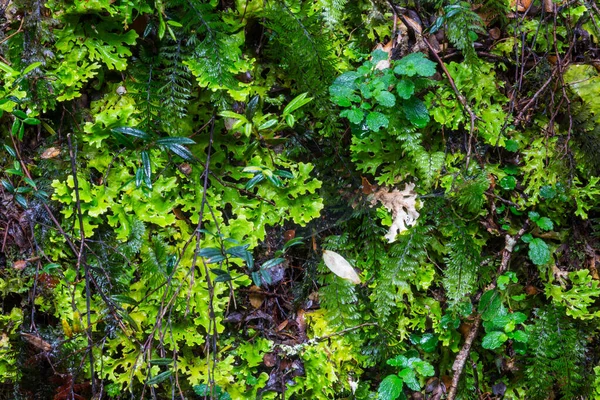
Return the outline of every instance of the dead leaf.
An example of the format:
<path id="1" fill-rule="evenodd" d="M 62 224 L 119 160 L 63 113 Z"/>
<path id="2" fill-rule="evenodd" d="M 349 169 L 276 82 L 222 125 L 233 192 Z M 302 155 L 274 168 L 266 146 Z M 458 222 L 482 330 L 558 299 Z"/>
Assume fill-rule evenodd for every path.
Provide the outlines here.
<path id="1" fill-rule="evenodd" d="M 40 157 L 43 159 L 50 159 L 55 157 L 59 155 L 60 153 L 60 149 L 54 147 L 50 147 L 44 151 Z"/>
<path id="2" fill-rule="evenodd" d="M 250 291 L 249 298 L 251 305 L 256 309 L 260 308 L 264 300 L 264 295 L 260 292 L 260 288 L 254 285 L 254 286 L 250 287 Z"/>
<path id="3" fill-rule="evenodd" d="M 514 10 L 516 5 L 516 8 L 517 12 L 525 12 L 531 5 L 532 4 L 532 0 L 511 0 L 510 3 L 510 8 Z"/>
<path id="4" fill-rule="evenodd" d="M 27 261 L 25 260 L 18 260 L 13 263 L 13 268 L 20 271 L 24 269 L 26 267 L 27 263 Z"/>
<path id="5" fill-rule="evenodd" d="M 295 230 L 288 230 L 284 232 L 284 238 L 285 242 L 286 242 L 295 238 Z"/>
<path id="6" fill-rule="evenodd" d="M 368 195 L 376 191 L 376 186 L 371 184 L 370 183 L 367 178 L 363 177 L 361 177 L 362 189 L 362 193 L 366 195 Z"/>
<path id="7" fill-rule="evenodd" d="M 183 163 L 178 166 L 179 171 L 183 173 L 184 175 L 188 176 L 192 172 L 192 168 L 190 164 L 188 163 Z"/>
<path id="8" fill-rule="evenodd" d="M 25 341 L 26 341 L 35 347 L 41 350 L 46 351 L 50 351 L 52 350 L 52 346 L 47 342 L 40 337 L 38 336 L 26 333 L 21 333 L 21 335 Z"/>
<path id="9" fill-rule="evenodd" d="M 498 40 L 501 36 L 501 32 L 499 28 L 495 27 L 491 29 L 488 31 L 490 38 L 492 38 L 494 40 Z"/>
<path id="10" fill-rule="evenodd" d="M 323 253 L 323 259 L 327 267 L 336 275 L 344 279 L 350 280 L 350 281 L 356 284 L 362 283 L 361 282 L 360 278 L 354 269 L 347 260 L 337 253 L 332 251 L 324 250 Z"/>
<path id="11" fill-rule="evenodd" d="M 288 325 L 289 321 L 290 320 L 285 320 L 277 326 L 275 330 L 278 332 L 279 332 L 285 328 Z"/>
<path id="12" fill-rule="evenodd" d="M 263 362 L 266 367 L 272 367 L 276 365 L 278 358 L 276 354 L 274 353 L 265 353 L 263 356 Z"/>
<path id="13" fill-rule="evenodd" d="M 420 214 L 416 209 L 416 192 L 412 189 L 416 186 L 412 183 L 405 185 L 405 189 L 402 191 L 395 189 L 391 192 L 385 189 L 381 189 L 375 193 L 372 203 L 380 202 L 392 213 L 393 223 L 385 237 L 387 238 L 389 243 L 395 242 L 397 235 L 408 229 L 407 226 L 411 226 L 415 224 Z"/>

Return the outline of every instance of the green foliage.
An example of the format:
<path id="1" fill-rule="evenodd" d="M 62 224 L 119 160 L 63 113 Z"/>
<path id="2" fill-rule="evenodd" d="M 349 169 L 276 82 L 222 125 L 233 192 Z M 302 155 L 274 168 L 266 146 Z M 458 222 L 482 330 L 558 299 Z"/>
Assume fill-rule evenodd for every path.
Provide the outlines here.
<path id="1" fill-rule="evenodd" d="M 345 0 L 202 2 L 196 0 L 130 1 L 62 1 L 17 0 L 0 9 L 0 145 L 0 291 L 4 302 L 0 322 L 0 376 L 16 397 L 89 398 L 133 398 L 298 399 L 439 397 L 450 393 L 443 377 L 457 374 L 453 361 L 470 333 L 475 333 L 456 398 L 474 398 L 490 393 L 507 398 L 594 397 L 598 391 L 598 326 L 600 289 L 597 272 L 600 195 L 598 70 L 592 61 L 600 32 L 594 21 L 598 11 L 584 3 L 561 4 L 554 13 L 512 10 L 502 1 L 458 2 L 424 1 L 417 4 Z M 321 262 L 324 249 L 341 253 L 360 276 L 360 282 L 340 279 Z M 473 318 L 481 318 L 481 330 L 473 332 Z M 46 385 L 52 393 L 33 393 Z"/>
<path id="2" fill-rule="evenodd" d="M 526 369 L 527 385 L 527 397 L 534 399 L 545 399 L 556 388 L 564 398 L 573 398 L 585 391 L 585 381 L 583 372 L 584 354 L 584 338 L 580 336 L 573 323 L 565 316 L 563 307 L 548 306 L 548 308 L 537 310 L 535 322 L 530 331 L 530 340 L 531 358 Z"/>

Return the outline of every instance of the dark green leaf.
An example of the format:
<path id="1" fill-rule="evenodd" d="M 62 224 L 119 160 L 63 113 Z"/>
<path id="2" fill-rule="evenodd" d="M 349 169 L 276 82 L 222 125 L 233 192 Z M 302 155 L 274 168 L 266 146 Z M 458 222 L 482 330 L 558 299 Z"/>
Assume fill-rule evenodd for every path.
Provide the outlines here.
<path id="1" fill-rule="evenodd" d="M 550 185 L 545 185 L 540 188 L 540 196 L 546 199 L 551 199 L 555 197 L 557 193 Z"/>
<path id="2" fill-rule="evenodd" d="M 264 180 L 264 176 L 262 173 L 258 173 L 251 179 L 246 183 L 245 188 L 246 190 L 250 190 L 251 189 L 257 184 Z"/>
<path id="3" fill-rule="evenodd" d="M 114 132 L 139 138 L 145 140 L 143 141 L 147 141 L 151 139 L 150 135 L 149 135 L 145 132 L 136 128 L 128 127 L 118 127 L 112 129 L 112 132 Z"/>
<path id="4" fill-rule="evenodd" d="M 266 175 L 267 180 L 277 187 L 280 188 L 284 186 L 283 182 L 276 176 L 272 175 Z"/>
<path id="5" fill-rule="evenodd" d="M 519 150 L 518 142 L 514 140 L 506 140 L 505 143 L 505 149 L 510 152 L 515 152 Z"/>
<path id="6" fill-rule="evenodd" d="M 172 374 L 172 370 L 168 370 L 161 373 L 151 378 L 147 381 L 147 385 L 153 385 L 158 384 L 164 381 L 169 378 Z"/>
<path id="7" fill-rule="evenodd" d="M 40 124 L 40 120 L 39 120 L 35 118 L 25 118 L 23 121 L 23 123 L 30 125 L 36 125 Z"/>
<path id="8" fill-rule="evenodd" d="M 144 172 L 142 168 L 138 168 L 136 171 L 135 178 L 135 182 L 136 188 L 139 188 L 141 185 L 144 178 Z"/>
<path id="9" fill-rule="evenodd" d="M 3 180 L 1 182 L 4 187 L 8 192 L 12 194 L 15 192 L 15 188 L 14 187 L 9 181 Z"/>
<path id="10" fill-rule="evenodd" d="M 19 132 L 19 130 L 21 126 L 21 120 L 17 119 L 16 118 L 13 122 L 11 130 L 11 132 L 13 136 L 17 136 Z"/>
<path id="11" fill-rule="evenodd" d="M 511 176 L 505 176 L 505 177 L 501 179 L 499 183 L 502 188 L 506 190 L 511 190 L 515 189 L 516 185 L 516 181 L 515 177 Z"/>
<path id="12" fill-rule="evenodd" d="M 248 121 L 252 121 L 253 118 L 257 110 L 259 103 L 260 99 L 260 95 L 256 95 L 247 103 L 245 113 L 246 117 Z"/>
<path id="13" fill-rule="evenodd" d="M 157 139 L 156 144 L 165 146 L 169 148 L 172 145 L 189 145 L 196 144 L 196 142 L 186 137 L 167 137 L 165 138 Z"/>
<path id="14" fill-rule="evenodd" d="M 272 277 L 270 271 L 267 269 L 261 269 L 260 272 L 260 276 L 262 280 L 263 281 L 268 285 L 272 284 Z"/>
<path id="15" fill-rule="evenodd" d="M 288 241 L 287 241 L 283 247 L 283 251 L 285 251 L 289 248 L 294 246 L 302 244 L 302 242 L 304 238 L 302 237 L 297 237 Z"/>
<path id="16" fill-rule="evenodd" d="M 20 194 L 16 194 L 15 196 L 15 200 L 20 206 L 24 208 L 28 208 L 28 204 L 26 199 L 21 195 Z"/>
<path id="17" fill-rule="evenodd" d="M 16 153 L 14 149 L 11 147 L 5 144 L 4 143 L 4 147 L 9 154 L 13 157 L 16 157 Z"/>
<path id="18" fill-rule="evenodd" d="M 403 108 L 406 117 L 411 123 L 417 127 L 421 128 L 425 127 L 428 123 L 430 119 L 428 111 L 424 103 L 420 100 L 415 97 L 411 97 L 410 99 L 404 101 Z"/>
<path id="19" fill-rule="evenodd" d="M 271 259 L 265 262 L 261 265 L 261 269 L 268 269 L 276 266 L 284 262 L 286 260 L 283 258 L 273 258 L 275 259 Z"/>
<path id="20" fill-rule="evenodd" d="M 290 179 L 294 178 L 294 176 L 291 172 L 284 170 L 277 170 L 273 172 L 273 174 L 278 176 Z"/>
<path id="21" fill-rule="evenodd" d="M 17 117 L 21 119 L 25 119 L 28 118 L 26 113 L 20 110 L 16 109 L 11 113 Z"/>
<path id="22" fill-rule="evenodd" d="M 389 53 L 379 49 L 377 49 L 371 53 L 371 58 L 372 56 L 371 63 L 376 64 L 381 61 L 386 60 L 389 58 Z"/>
<path id="23" fill-rule="evenodd" d="M 196 160 L 195 156 L 192 154 L 190 150 L 183 146 L 178 144 L 168 144 L 170 145 L 165 145 L 169 150 L 186 161 L 195 162 Z"/>
<path id="24" fill-rule="evenodd" d="M 484 321 L 491 321 L 496 317 L 505 313 L 502 304 L 500 296 L 498 292 L 494 290 L 489 290 L 484 293 L 481 298 L 478 307 L 478 311 L 481 315 Z"/>
<path id="25" fill-rule="evenodd" d="M 171 358 L 158 358 L 154 359 L 151 359 L 150 362 L 151 365 L 169 365 L 173 363 L 175 361 Z"/>
<path id="26" fill-rule="evenodd" d="M 232 280 L 232 278 L 228 272 L 220 269 L 211 269 L 211 273 L 212 271 L 216 276 L 214 280 L 214 282 L 227 282 Z"/>
<path id="27" fill-rule="evenodd" d="M 139 302 L 132 298 L 126 295 L 114 295 L 110 297 L 116 302 L 122 304 L 137 305 Z"/>

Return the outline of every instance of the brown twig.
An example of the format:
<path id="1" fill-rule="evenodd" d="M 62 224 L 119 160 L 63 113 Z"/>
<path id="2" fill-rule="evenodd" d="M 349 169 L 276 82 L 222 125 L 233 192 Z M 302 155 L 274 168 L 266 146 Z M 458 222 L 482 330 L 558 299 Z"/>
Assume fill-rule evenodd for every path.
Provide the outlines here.
<path id="1" fill-rule="evenodd" d="M 449 389 L 447 399 L 452 400 L 456 398 L 459 382 L 467 360 L 469 356 L 471 348 L 481 325 L 481 314 L 478 313 L 475 317 L 470 331 L 466 338 L 464 343 L 455 360 L 452 367 L 454 374 L 452 378 L 452 383 Z M 505 272 L 508 268 L 509 263 L 512 256 L 513 249 L 517 242 L 526 231 L 529 225 L 529 220 L 526 220 L 523 226 L 515 236 L 506 235 L 505 242 L 505 246 L 502 252 L 502 259 L 494 280 L 486 289 L 486 291 L 495 289 L 497 285 L 497 278 Z"/>

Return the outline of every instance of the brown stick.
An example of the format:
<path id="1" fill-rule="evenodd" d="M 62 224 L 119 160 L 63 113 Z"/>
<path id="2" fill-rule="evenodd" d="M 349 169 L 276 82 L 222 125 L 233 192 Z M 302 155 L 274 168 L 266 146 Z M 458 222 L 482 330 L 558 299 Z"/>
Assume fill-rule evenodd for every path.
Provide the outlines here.
<path id="1" fill-rule="evenodd" d="M 474 320 L 470 331 L 464 343 L 453 364 L 452 369 L 454 372 L 451 385 L 449 389 L 447 399 L 452 400 L 456 398 L 459 382 L 474 341 L 478 334 L 481 323 L 481 314 L 477 314 Z M 502 260 L 497 272 L 494 280 L 486 289 L 486 291 L 495 289 L 497 285 L 497 278 L 507 270 L 512 254 L 514 247 L 517 242 L 526 231 L 530 222 L 527 219 L 523 226 L 515 236 L 506 235 L 505 242 L 505 246 L 502 252 Z"/>

